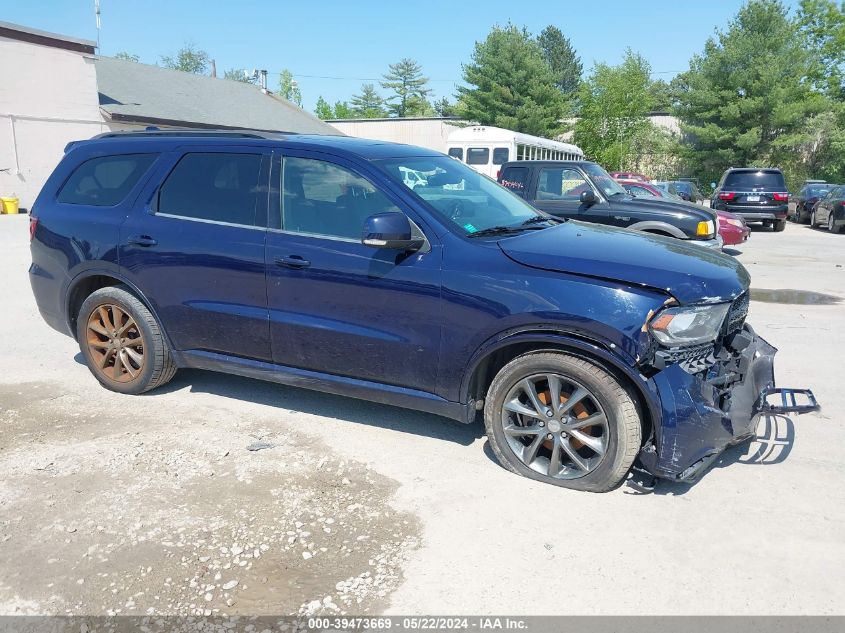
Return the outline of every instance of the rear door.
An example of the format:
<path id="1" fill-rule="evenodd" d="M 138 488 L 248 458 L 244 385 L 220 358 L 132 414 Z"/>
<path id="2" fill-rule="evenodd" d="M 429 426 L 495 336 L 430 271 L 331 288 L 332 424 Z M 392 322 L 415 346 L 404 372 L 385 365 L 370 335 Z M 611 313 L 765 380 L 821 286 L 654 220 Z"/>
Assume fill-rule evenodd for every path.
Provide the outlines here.
<path id="1" fill-rule="evenodd" d="M 498 180 L 499 184 L 521 197 L 525 198 L 529 181 L 530 173 L 529 167 L 525 166 L 519 166 L 509 165 L 504 168 Z"/>
<path id="2" fill-rule="evenodd" d="M 148 298 L 176 349 L 265 360 L 271 357 L 266 292 L 264 255 L 266 231 L 269 154 L 259 148 L 203 145 L 174 151 L 163 157 L 159 168 L 139 198 L 139 203 L 121 227 L 119 262 L 124 274 Z"/>

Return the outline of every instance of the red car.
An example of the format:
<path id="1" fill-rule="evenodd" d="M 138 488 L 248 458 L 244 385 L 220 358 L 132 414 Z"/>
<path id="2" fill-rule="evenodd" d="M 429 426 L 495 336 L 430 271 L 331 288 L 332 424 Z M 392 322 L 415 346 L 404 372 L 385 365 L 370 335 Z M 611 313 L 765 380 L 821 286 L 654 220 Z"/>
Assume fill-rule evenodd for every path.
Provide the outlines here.
<path id="1" fill-rule="evenodd" d="M 640 182 L 648 182 L 651 180 L 646 176 L 638 173 L 632 172 L 611 172 L 610 175 L 613 179 L 618 180 L 624 180 Z"/>
<path id="2" fill-rule="evenodd" d="M 747 240 L 750 234 L 750 230 L 743 218 L 734 214 L 723 211 L 716 211 L 719 225 L 718 231 L 723 240 L 723 245 L 726 246 L 741 244 Z"/>

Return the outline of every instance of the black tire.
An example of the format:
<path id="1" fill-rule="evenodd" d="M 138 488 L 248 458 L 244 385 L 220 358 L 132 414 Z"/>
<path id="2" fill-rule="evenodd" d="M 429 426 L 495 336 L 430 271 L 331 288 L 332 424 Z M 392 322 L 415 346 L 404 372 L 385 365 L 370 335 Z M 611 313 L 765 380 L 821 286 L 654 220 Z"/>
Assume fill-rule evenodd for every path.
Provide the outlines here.
<path id="1" fill-rule="evenodd" d="M 781 232 L 785 230 L 786 223 L 786 219 L 782 219 L 780 220 L 775 220 L 773 226 L 774 233 L 775 232 Z"/>
<path id="2" fill-rule="evenodd" d="M 840 231 L 840 227 L 837 227 L 834 222 L 834 217 L 832 213 L 828 217 L 828 231 L 837 235 Z"/>
<path id="3" fill-rule="evenodd" d="M 105 388 L 125 394 L 140 394 L 165 384 L 171 380 L 177 371 L 166 340 L 158 323 L 146 306 L 124 285 L 102 288 L 89 295 L 83 303 L 77 317 L 77 339 L 83 356 L 90 371 Z M 142 343 L 144 361 L 135 377 L 129 377 L 124 381 L 117 381 L 107 375 L 108 371 L 98 369 L 94 356 L 95 352 L 89 342 L 89 320 L 98 309 L 107 306 L 116 306 L 133 320 Z M 113 362 L 117 364 L 116 356 Z"/>
<path id="4" fill-rule="evenodd" d="M 493 380 L 485 401 L 484 415 L 486 432 L 492 449 L 498 460 L 506 469 L 535 480 L 577 490 L 596 492 L 607 492 L 617 487 L 625 478 L 636 458 L 641 446 L 642 422 L 638 406 L 626 388 L 610 373 L 592 362 L 561 352 L 530 353 L 517 358 L 503 367 Z M 505 399 L 525 378 L 551 373 L 583 386 L 601 409 L 606 419 L 607 434 L 605 451 L 594 468 L 582 476 L 571 478 L 557 478 L 528 467 L 509 445 L 505 430 Z"/>

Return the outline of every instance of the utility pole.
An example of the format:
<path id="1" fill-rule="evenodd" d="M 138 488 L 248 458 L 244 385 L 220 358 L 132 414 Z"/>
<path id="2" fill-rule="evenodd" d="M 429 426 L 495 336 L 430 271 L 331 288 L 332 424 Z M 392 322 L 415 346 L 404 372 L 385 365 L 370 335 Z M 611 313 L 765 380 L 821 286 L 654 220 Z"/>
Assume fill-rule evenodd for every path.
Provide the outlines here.
<path id="1" fill-rule="evenodd" d="M 97 52 L 100 53 L 100 37 L 101 21 L 100 0 L 94 0 L 95 6 L 95 14 L 97 37 Z"/>

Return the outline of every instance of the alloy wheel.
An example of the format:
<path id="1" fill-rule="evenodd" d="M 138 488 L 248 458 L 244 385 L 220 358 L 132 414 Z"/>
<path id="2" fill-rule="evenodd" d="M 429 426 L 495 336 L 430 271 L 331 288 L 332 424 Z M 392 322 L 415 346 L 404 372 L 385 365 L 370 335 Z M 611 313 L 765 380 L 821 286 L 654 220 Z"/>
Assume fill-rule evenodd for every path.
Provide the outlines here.
<path id="1" fill-rule="evenodd" d="M 103 304 L 94 309 L 87 320 L 86 339 L 89 355 L 92 360 L 94 370 L 108 380 L 124 383 L 134 380 L 143 371 L 145 360 L 144 353 L 145 349 L 143 337 L 135 320 L 126 310 L 115 304 Z"/>
<path id="2" fill-rule="evenodd" d="M 832 233 L 835 231 L 834 224 L 834 218 L 832 213 L 830 213 L 828 219 L 828 231 Z"/>
<path id="3" fill-rule="evenodd" d="M 573 479 L 585 476 L 597 468 L 608 450 L 609 429 L 606 415 L 594 394 L 584 386 L 562 375 L 550 373 L 527 376 L 512 387 L 504 400 L 501 413 L 502 428 L 509 447 L 525 466 L 541 474 L 558 479 Z"/>

